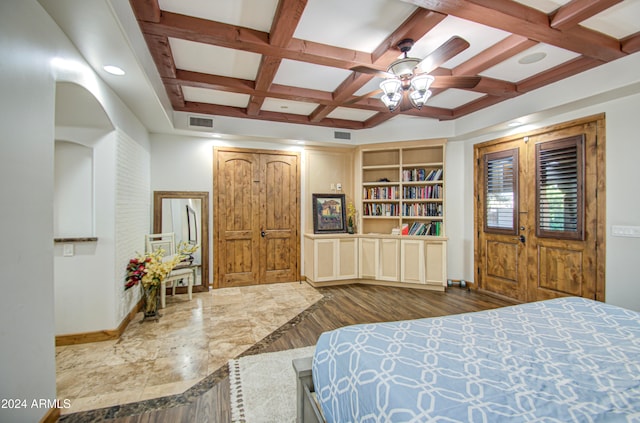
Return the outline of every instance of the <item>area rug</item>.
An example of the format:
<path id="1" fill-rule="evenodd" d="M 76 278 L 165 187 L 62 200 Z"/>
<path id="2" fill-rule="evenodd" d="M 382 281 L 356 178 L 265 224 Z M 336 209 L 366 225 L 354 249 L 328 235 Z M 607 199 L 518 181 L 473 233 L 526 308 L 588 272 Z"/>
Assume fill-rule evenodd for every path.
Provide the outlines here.
<path id="1" fill-rule="evenodd" d="M 232 423 L 292 423 L 296 421 L 296 385 L 295 372 L 292 366 L 292 359 L 313 355 L 315 346 L 248 356 L 235 359 L 229 361 L 229 371 Z"/>

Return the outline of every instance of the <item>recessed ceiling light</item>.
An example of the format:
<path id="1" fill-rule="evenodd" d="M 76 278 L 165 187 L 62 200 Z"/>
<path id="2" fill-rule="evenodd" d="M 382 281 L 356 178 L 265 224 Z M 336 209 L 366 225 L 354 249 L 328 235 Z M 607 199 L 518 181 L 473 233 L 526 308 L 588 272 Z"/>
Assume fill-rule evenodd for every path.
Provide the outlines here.
<path id="1" fill-rule="evenodd" d="M 515 121 L 508 123 L 507 127 L 517 127 L 522 125 L 523 123 L 519 121 Z"/>
<path id="2" fill-rule="evenodd" d="M 125 71 L 119 67 L 118 66 L 110 65 L 105 65 L 103 68 L 105 71 L 109 73 L 114 75 L 121 76 L 125 74 Z"/>
<path id="3" fill-rule="evenodd" d="M 542 60 L 546 57 L 546 53 L 542 52 L 537 52 L 521 57 L 518 61 L 518 63 L 523 64 L 532 64 L 538 62 Z"/>

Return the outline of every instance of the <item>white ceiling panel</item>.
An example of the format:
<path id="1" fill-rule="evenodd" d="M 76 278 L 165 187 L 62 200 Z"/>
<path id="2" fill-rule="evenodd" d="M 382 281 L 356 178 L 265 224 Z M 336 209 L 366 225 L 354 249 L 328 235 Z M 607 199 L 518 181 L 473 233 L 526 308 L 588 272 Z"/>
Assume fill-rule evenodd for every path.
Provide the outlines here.
<path id="1" fill-rule="evenodd" d="M 566 62 L 579 56 L 579 54 L 545 44 L 541 43 L 511 57 L 503 62 L 480 73 L 480 75 L 503 80 L 515 83 L 523 80 L 545 70 L 549 69 Z M 534 63 L 524 64 L 519 63 L 520 60 L 534 54 L 538 55 L 545 54 L 543 59 Z"/>
<path id="2" fill-rule="evenodd" d="M 376 77 L 374 78 L 373 78 L 361 88 L 354 93 L 355 96 L 360 96 L 368 93 L 372 91 L 377 90 L 381 87 L 379 87 L 380 83 L 385 79 Z M 381 93 L 376 95 L 376 97 L 380 97 Z"/>
<path id="3" fill-rule="evenodd" d="M 404 21 L 409 17 L 416 7 L 404 2 L 392 0 L 309 0 L 294 34 L 295 38 L 367 52 L 371 52 Z"/>
<path id="4" fill-rule="evenodd" d="M 261 59 L 261 55 L 253 53 L 184 40 L 179 39 L 169 38 L 170 46 L 173 53 L 174 59 L 177 69 L 187 70 L 196 72 L 207 73 L 230 77 L 251 80 L 255 80 Z"/>
<path id="5" fill-rule="evenodd" d="M 334 91 L 351 73 L 351 71 L 303 62 L 283 59 L 273 82 L 276 84 L 280 84 L 302 88 L 314 89 L 325 91 Z"/>
<path id="6" fill-rule="evenodd" d="M 265 32 L 270 30 L 272 21 L 278 4 L 278 0 L 164 0 L 157 0 L 161 9 L 171 12 L 205 19 L 254 29 Z"/>
<path id="7" fill-rule="evenodd" d="M 353 109 L 351 108 L 338 107 L 327 116 L 329 118 L 342 119 L 346 120 L 361 121 L 365 121 L 376 114 L 378 112 L 366 110 Z"/>
<path id="8" fill-rule="evenodd" d="M 461 106 L 484 96 L 485 94 L 451 88 L 453 89 L 448 89 L 430 98 L 427 102 L 427 106 L 439 107 L 442 108 L 453 109 Z"/>
<path id="9" fill-rule="evenodd" d="M 275 112 L 294 114 L 307 116 L 313 112 L 317 106 L 317 104 L 272 98 L 266 98 L 260 110 Z"/>
<path id="10" fill-rule="evenodd" d="M 250 97 L 245 94 L 233 93 L 195 87 L 182 86 L 182 88 L 184 97 L 186 101 L 199 102 L 220 105 L 235 107 L 246 108 Z"/>
<path id="11" fill-rule="evenodd" d="M 581 25 L 594 30 L 611 36 L 615 38 L 622 38 L 640 32 L 640 0 L 626 0 L 582 22 Z"/>

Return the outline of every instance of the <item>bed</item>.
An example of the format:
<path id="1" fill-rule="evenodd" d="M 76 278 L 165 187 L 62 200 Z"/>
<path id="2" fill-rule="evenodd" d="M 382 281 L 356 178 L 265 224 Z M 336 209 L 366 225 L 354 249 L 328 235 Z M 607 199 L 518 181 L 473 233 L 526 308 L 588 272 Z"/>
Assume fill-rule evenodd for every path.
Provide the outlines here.
<path id="1" fill-rule="evenodd" d="M 298 376 L 298 421 L 355 422 L 486 422 L 509 421 L 564 422 L 640 422 L 640 313 L 583 298 L 569 297 L 519 305 L 492 310 L 441 317 L 395 322 L 355 325 L 323 333 L 318 340 L 314 356 L 294 363 Z"/>

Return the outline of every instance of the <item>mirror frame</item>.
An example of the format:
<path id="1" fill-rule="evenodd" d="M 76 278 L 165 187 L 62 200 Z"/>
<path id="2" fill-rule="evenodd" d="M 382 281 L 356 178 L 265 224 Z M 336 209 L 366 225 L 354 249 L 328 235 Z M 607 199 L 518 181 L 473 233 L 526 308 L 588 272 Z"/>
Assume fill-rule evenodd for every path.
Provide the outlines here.
<path id="1" fill-rule="evenodd" d="M 154 199 L 153 226 L 154 233 L 160 233 L 162 228 L 162 199 L 200 199 L 202 208 L 200 225 L 201 231 L 201 238 L 200 245 L 202 258 L 201 271 L 202 284 L 199 286 L 194 286 L 194 292 L 200 292 L 210 290 L 209 265 L 210 261 L 209 252 L 209 192 L 203 191 L 153 191 Z"/>

